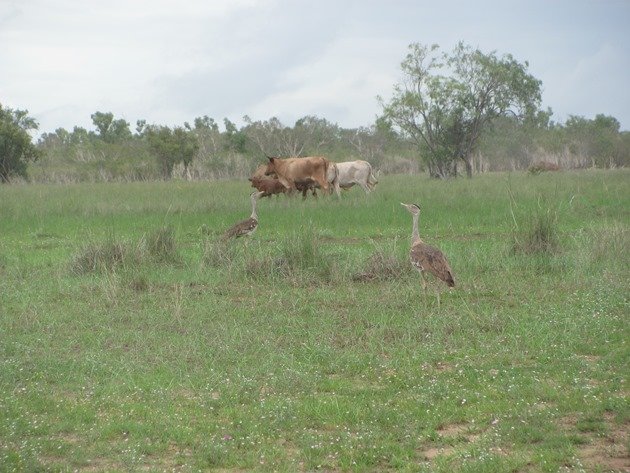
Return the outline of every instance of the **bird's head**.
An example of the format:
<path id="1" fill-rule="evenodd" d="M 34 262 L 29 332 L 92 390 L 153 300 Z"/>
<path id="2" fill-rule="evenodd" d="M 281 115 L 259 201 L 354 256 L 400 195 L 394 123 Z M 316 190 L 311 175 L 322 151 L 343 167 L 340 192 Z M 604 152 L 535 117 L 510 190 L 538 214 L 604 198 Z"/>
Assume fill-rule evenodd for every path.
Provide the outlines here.
<path id="1" fill-rule="evenodd" d="M 264 193 L 265 192 L 259 191 L 255 191 L 250 194 L 250 198 L 253 200 L 260 198 Z"/>
<path id="2" fill-rule="evenodd" d="M 401 203 L 402 206 L 406 208 L 409 212 L 415 215 L 418 215 L 420 212 L 420 207 L 416 204 L 409 204 Z"/>

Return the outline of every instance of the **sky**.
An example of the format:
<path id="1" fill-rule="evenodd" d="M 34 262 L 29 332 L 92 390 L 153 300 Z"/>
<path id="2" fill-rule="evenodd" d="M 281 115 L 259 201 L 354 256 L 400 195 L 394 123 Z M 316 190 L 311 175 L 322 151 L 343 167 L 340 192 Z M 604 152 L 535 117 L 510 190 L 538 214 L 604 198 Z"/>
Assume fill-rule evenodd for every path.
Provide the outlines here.
<path id="1" fill-rule="evenodd" d="M 415 0 L 107 0 L 0 0 L 0 105 L 28 111 L 40 124 L 39 133 L 80 126 L 93 131 L 91 116 L 95 111 L 109 112 L 130 122 L 132 131 L 140 118 L 151 124 L 180 126 L 206 114 L 222 124 L 224 117 L 241 126 L 245 115 L 256 121 L 275 117 L 290 127 L 300 118 L 312 114 L 346 128 L 372 125 L 382 110 L 376 97 L 390 98 L 395 84 L 402 80 L 400 65 L 411 43 L 436 44 L 448 52 L 460 41 L 486 53 L 511 54 L 518 62 L 529 62 L 528 72 L 543 82 L 543 108 L 551 107 L 555 122 L 564 122 L 571 114 L 592 118 L 601 113 L 618 118 L 622 130 L 630 130 L 630 0 Z"/>

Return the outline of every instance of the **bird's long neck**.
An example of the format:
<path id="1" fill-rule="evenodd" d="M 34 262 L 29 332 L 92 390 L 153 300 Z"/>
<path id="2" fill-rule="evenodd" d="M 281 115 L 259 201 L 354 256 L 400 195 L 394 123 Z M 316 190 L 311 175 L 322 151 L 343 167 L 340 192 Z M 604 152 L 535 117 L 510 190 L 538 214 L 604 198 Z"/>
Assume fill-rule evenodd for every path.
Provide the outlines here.
<path id="1" fill-rule="evenodd" d="M 257 220 L 256 205 L 256 198 L 252 198 L 252 212 L 250 218 Z"/>
<path id="2" fill-rule="evenodd" d="M 412 217 L 413 221 L 412 232 L 412 243 L 415 243 L 421 241 L 421 239 L 419 235 L 419 231 L 418 227 L 419 223 L 419 214 L 413 214 Z"/>

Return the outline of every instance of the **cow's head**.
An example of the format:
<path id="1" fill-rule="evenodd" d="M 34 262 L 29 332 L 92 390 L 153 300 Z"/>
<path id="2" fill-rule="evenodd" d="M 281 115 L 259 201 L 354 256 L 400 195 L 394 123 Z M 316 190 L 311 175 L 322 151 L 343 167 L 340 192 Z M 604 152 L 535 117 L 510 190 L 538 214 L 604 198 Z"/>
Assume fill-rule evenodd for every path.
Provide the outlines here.
<path id="1" fill-rule="evenodd" d="M 278 174 L 276 173 L 275 162 L 276 158 L 267 156 L 269 157 L 267 157 L 269 161 L 266 168 L 265 173 L 267 176 Z"/>

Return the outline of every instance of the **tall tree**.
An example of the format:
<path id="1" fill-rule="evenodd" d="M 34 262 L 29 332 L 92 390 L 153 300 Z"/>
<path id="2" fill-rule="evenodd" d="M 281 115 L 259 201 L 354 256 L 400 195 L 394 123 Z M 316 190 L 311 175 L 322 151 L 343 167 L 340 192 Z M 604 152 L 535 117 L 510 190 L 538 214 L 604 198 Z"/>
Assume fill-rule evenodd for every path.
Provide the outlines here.
<path id="1" fill-rule="evenodd" d="M 274 117 L 266 121 L 252 121 L 247 115 L 242 118 L 246 124 L 244 130 L 248 137 L 260 150 L 262 154 L 269 156 L 281 156 L 294 157 L 317 154 L 323 146 L 334 141 L 339 136 L 339 127 L 335 124 L 331 124 L 327 120 L 312 116 L 306 116 L 297 120 L 293 128 L 282 124 L 278 118 Z"/>
<path id="2" fill-rule="evenodd" d="M 156 157 L 160 166 L 163 179 L 171 179 L 174 166 L 180 162 L 184 164 L 186 173 L 188 173 L 188 168 L 193 158 L 199 147 L 197 140 L 194 134 L 178 126 L 172 130 L 168 127 L 164 126 L 149 126 L 147 130 L 148 143 L 151 151 Z"/>
<path id="3" fill-rule="evenodd" d="M 386 104 L 380 99 L 386 117 L 417 144 L 426 161 L 432 176 L 443 178 L 457 173 L 457 161 L 463 161 L 468 177 L 472 176 L 472 156 L 483 130 L 491 124 L 497 117 L 511 115 L 521 119 L 535 115 L 541 102 L 541 82 L 527 73 L 528 62 L 520 63 L 509 54 L 498 58 L 495 52 L 485 54 L 460 42 L 450 54 L 440 53 L 438 45 L 426 46 L 416 43 L 409 45 L 409 52 L 401 65 L 404 76 L 402 83 L 395 84 L 392 100 Z"/>
<path id="4" fill-rule="evenodd" d="M 38 129 L 38 124 L 34 119 L 28 116 L 28 111 L 24 110 L 13 110 L 9 108 L 3 108 L 0 103 L 0 183 L 7 182 L 13 176 L 27 177 L 26 167 L 28 163 L 36 161 L 40 155 L 39 151 L 32 142 L 29 131 Z"/>

